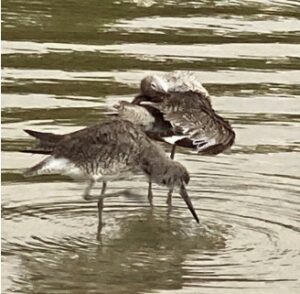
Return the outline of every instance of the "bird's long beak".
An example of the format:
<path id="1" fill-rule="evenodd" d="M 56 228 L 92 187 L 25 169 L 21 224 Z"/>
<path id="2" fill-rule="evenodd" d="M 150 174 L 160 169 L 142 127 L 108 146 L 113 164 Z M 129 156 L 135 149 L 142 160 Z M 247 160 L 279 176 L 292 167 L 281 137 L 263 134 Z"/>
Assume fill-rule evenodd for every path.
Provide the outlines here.
<path id="1" fill-rule="evenodd" d="M 139 104 L 141 103 L 139 102 L 146 101 L 148 100 L 144 98 L 146 97 L 142 95 L 138 95 L 135 97 L 134 98 L 131 103 L 134 104 L 140 105 Z"/>
<path id="2" fill-rule="evenodd" d="M 159 89 L 158 90 L 159 93 L 164 94 L 168 94 L 168 87 L 164 85 L 161 85 Z"/>
<path id="3" fill-rule="evenodd" d="M 182 184 L 180 188 L 180 195 L 183 199 L 187 205 L 187 206 L 191 212 L 193 216 L 197 222 L 198 223 L 200 222 L 196 212 L 191 201 L 184 185 Z"/>

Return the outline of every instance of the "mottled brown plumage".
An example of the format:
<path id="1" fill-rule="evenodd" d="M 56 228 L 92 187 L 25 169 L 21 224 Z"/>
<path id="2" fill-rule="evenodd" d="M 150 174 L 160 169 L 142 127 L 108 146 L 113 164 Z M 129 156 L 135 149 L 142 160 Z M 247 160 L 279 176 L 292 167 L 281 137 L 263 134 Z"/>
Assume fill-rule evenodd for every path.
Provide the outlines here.
<path id="1" fill-rule="evenodd" d="M 180 90 L 176 91 L 175 85 L 167 91 L 155 91 L 158 89 L 167 88 L 167 82 L 160 78 L 150 76 L 143 79 L 141 83 L 141 93 L 133 99 L 132 104 L 143 107 L 148 111 L 148 115 L 143 114 L 146 122 L 152 120 L 151 125 L 145 126 L 145 130 L 150 137 L 156 139 L 180 146 L 195 149 L 198 153 L 205 154 L 217 154 L 231 147 L 234 142 L 235 134 L 230 125 L 226 120 L 216 113 L 212 107 L 210 99 L 207 92 L 200 87 L 200 83 L 196 84 L 197 87 L 191 87 L 185 79 L 182 85 L 178 82 L 179 78 L 177 73 L 176 81 Z M 137 107 L 135 110 L 137 117 L 141 109 Z M 121 115 L 126 118 L 126 108 Z M 161 81 L 163 86 L 159 85 L 153 86 Z M 172 74 L 167 77 L 172 80 Z M 188 90 L 189 85 L 193 90 Z"/>
<path id="2" fill-rule="evenodd" d="M 106 181 L 127 178 L 135 174 L 143 174 L 147 177 L 149 181 L 165 186 L 171 190 L 178 188 L 180 194 L 185 201 L 197 222 L 200 222 L 187 194 L 185 188 L 189 181 L 189 175 L 186 169 L 179 163 L 172 160 L 167 157 L 162 149 L 154 142 L 150 140 L 140 128 L 129 121 L 121 119 L 114 119 L 114 120 L 94 125 L 72 133 L 64 135 L 56 135 L 49 133 L 43 133 L 25 130 L 26 132 L 40 140 L 36 149 L 27 150 L 27 152 L 42 153 L 46 150 L 50 155 L 41 162 L 27 171 L 24 175 L 29 176 L 42 174 L 59 173 L 74 176 L 81 176 L 89 181 L 89 185 L 85 192 L 85 198 L 89 198 L 89 193 L 95 181 L 101 180 L 105 183 L 102 194 L 104 194 L 106 185 Z M 149 195 L 149 200 L 152 204 L 152 190 Z"/>
<path id="3" fill-rule="evenodd" d="M 117 107 L 119 117 L 125 119 L 129 119 L 136 124 L 140 125 L 151 139 L 162 141 L 172 144 L 171 158 L 174 158 L 176 146 L 186 147 L 196 150 L 197 153 L 207 155 L 216 155 L 231 147 L 235 139 L 235 134 L 230 125 L 227 121 L 216 113 L 212 106 L 208 92 L 202 85 L 197 77 L 191 72 L 171 72 L 161 76 L 151 75 L 142 79 L 140 86 L 140 94 L 135 97 L 131 103 L 120 101 Z M 172 197 L 171 189 L 168 195 L 167 203 L 170 204 Z"/>

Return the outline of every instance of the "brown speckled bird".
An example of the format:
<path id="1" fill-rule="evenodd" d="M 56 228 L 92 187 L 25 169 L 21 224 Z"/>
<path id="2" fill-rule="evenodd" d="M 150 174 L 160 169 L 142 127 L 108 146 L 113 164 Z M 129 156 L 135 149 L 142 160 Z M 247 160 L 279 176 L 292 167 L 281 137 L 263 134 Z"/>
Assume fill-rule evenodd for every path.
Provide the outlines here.
<path id="1" fill-rule="evenodd" d="M 154 121 L 147 128 L 147 134 L 152 138 L 172 144 L 172 158 L 174 155 L 176 145 L 193 149 L 199 154 L 214 155 L 223 152 L 234 144 L 235 134 L 229 122 L 216 113 L 212 106 L 208 93 L 191 72 L 173 72 L 163 76 L 147 76 L 141 81 L 140 94 L 133 99 L 132 104 L 138 105 L 145 108 Z M 150 121 L 149 117 L 144 120 Z"/>
<path id="2" fill-rule="evenodd" d="M 167 142 L 172 145 L 171 158 L 174 158 L 176 146 L 186 147 L 195 150 L 198 154 L 209 155 L 215 155 L 220 153 L 231 147 L 235 139 L 235 133 L 229 123 L 229 122 L 216 113 L 212 106 L 208 92 L 201 84 L 193 73 L 189 72 L 172 72 L 161 76 L 153 75 L 147 76 L 141 81 L 140 88 L 140 94 L 135 97 L 131 103 L 121 101 L 115 107 L 118 111 L 118 116 L 124 119 L 129 119 L 136 124 L 141 125 L 149 137 L 155 140 Z M 172 192 L 169 192 L 167 203 L 171 203 Z"/>
<path id="3" fill-rule="evenodd" d="M 102 181 L 103 185 L 100 197 L 97 197 L 98 201 L 99 215 L 103 205 L 103 200 L 107 195 L 105 193 L 107 181 L 129 178 L 133 175 L 138 174 L 144 174 L 149 182 L 148 198 L 152 206 L 152 191 L 151 182 L 165 186 L 170 190 L 179 189 L 179 193 L 186 203 L 189 209 L 197 222 L 200 221 L 194 209 L 186 190 L 186 186 L 189 181 L 189 173 L 183 165 L 167 157 L 164 152 L 155 142 L 151 141 L 141 129 L 130 121 L 117 118 L 110 121 L 97 124 L 72 133 L 61 135 L 24 130 L 30 135 L 38 139 L 37 145 L 31 149 L 22 151 L 28 153 L 35 153 L 46 154 L 50 155 L 42 161 L 25 172 L 25 176 L 31 176 L 47 174 L 61 174 L 68 175 L 75 178 L 80 177 L 88 180 L 88 185 L 84 193 L 85 200 L 95 199 L 89 194 L 96 181 Z"/>

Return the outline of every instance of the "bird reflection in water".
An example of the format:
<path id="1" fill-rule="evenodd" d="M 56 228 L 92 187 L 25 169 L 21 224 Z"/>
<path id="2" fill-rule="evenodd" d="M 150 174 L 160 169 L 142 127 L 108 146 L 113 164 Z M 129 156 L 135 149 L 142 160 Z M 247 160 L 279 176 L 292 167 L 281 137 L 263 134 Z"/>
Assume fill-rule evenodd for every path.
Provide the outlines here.
<path id="1" fill-rule="evenodd" d="M 60 290 L 69 291 L 76 289 L 85 293 L 97 289 L 101 289 L 100 293 L 137 293 L 153 291 L 161 289 L 162 285 L 167 290 L 181 289 L 186 282 L 185 277 L 189 274 L 189 270 L 182 265 L 189 260 L 201 255 L 209 254 L 210 258 L 217 257 L 219 251 L 224 249 L 226 242 L 226 229 L 214 224 L 209 230 L 202 226 L 197 226 L 195 222 L 179 218 L 173 218 L 167 223 L 165 219 L 167 215 L 159 209 L 155 209 L 155 215 L 147 208 L 128 214 L 128 210 L 120 219 L 115 217 L 115 211 L 106 213 L 107 222 L 114 221 L 116 226 L 107 226 L 102 235 L 102 242 L 96 242 L 88 235 L 78 237 L 71 235 L 59 240 L 52 240 L 51 244 L 46 240 L 42 243 L 37 241 L 34 245 L 35 250 L 30 253 L 30 258 L 22 258 L 22 270 L 23 274 L 18 281 L 24 294 L 30 288 L 33 293 L 47 293 Z M 56 242 L 56 250 L 52 250 Z M 43 273 L 39 269 L 43 267 Z"/>

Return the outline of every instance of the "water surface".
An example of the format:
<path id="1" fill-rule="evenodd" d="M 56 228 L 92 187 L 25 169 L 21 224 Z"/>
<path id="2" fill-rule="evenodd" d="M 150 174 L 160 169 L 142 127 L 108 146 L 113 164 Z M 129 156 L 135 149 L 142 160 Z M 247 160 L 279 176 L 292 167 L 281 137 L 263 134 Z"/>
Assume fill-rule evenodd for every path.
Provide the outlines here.
<path id="1" fill-rule="evenodd" d="M 153 0 L 109 1 L 5 0 L 2 4 L 2 198 L 2 293 L 265 293 L 299 293 L 300 259 L 299 137 L 300 85 L 300 6 L 298 1 L 263 0 L 245 1 L 157 1 Z M 97 222 L 97 211 L 94 203 L 87 203 L 81 197 L 85 185 L 60 176 L 47 176 L 25 179 L 22 174 L 23 170 L 41 160 L 43 156 L 18 153 L 18 150 L 31 145 L 32 141 L 22 130 L 26 128 L 61 133 L 73 131 L 102 120 L 111 110 L 111 106 L 120 99 L 129 101 L 137 91 L 140 79 L 148 73 L 160 73 L 173 70 L 191 70 L 196 72 L 211 95 L 214 108 L 231 122 L 237 134 L 236 143 L 230 152 L 213 157 L 192 155 L 186 150 L 180 149 L 176 156 L 191 172 L 189 192 L 201 219 L 200 226 L 195 223 L 182 200 L 176 195 L 171 213 L 166 210 L 166 189 L 155 186 L 155 209 L 151 211 L 146 199 L 147 184 L 141 180 L 109 183 L 110 192 L 130 186 L 143 196 L 106 199 L 103 217 L 105 223 L 100 240 L 96 240 Z"/>

